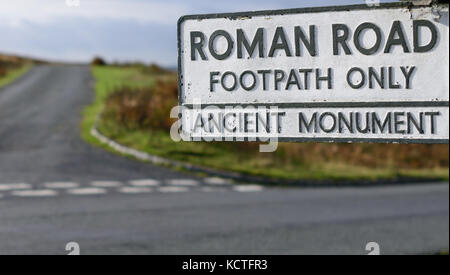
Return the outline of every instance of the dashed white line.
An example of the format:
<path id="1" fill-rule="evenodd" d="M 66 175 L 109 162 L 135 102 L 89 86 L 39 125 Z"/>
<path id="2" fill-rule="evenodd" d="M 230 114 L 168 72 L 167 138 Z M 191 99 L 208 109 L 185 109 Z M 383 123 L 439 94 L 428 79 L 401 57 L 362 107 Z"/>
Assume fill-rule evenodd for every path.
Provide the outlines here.
<path id="1" fill-rule="evenodd" d="M 113 188 L 122 186 L 122 183 L 117 181 L 95 181 L 90 184 L 95 187 L 106 188 Z"/>
<path id="2" fill-rule="evenodd" d="M 212 192 L 224 192 L 227 190 L 224 188 L 208 187 L 204 187 L 200 189 L 203 192 L 211 193 Z"/>
<path id="3" fill-rule="evenodd" d="M 191 191 L 189 187 L 195 187 L 200 185 L 199 181 L 192 179 L 172 179 L 165 181 L 169 186 L 162 186 L 160 181 L 152 179 L 144 179 L 140 180 L 132 180 L 128 182 L 129 187 L 118 181 L 95 181 L 91 182 L 90 187 L 80 187 L 79 183 L 69 182 L 49 182 L 42 184 L 46 189 L 33 189 L 31 184 L 23 183 L 16 183 L 0 184 L 0 191 L 11 191 L 11 196 L 24 197 L 45 197 L 56 196 L 59 194 L 57 189 L 66 189 L 67 194 L 76 195 L 98 195 L 107 193 L 107 188 L 117 188 L 116 191 L 125 194 L 132 194 L 149 193 L 155 190 L 162 193 L 179 193 Z M 200 186 L 200 191 L 205 192 L 224 192 L 228 190 L 224 185 L 231 185 L 231 181 L 218 177 L 205 178 L 203 182 L 211 186 Z M 233 186 L 232 190 L 238 192 L 258 192 L 264 189 L 261 185 L 241 185 Z M 4 194 L 0 193 L 0 198 L 5 198 Z"/>
<path id="4" fill-rule="evenodd" d="M 189 179 L 171 179 L 173 180 L 169 180 L 166 182 L 170 185 L 179 186 L 197 186 L 199 184 L 198 181 Z"/>
<path id="5" fill-rule="evenodd" d="M 212 185 L 226 185 L 230 184 L 230 181 L 222 178 L 215 177 L 212 177 L 204 179 L 205 183 Z"/>
<path id="6" fill-rule="evenodd" d="M 106 190 L 101 188 L 81 188 L 77 189 L 74 189 L 68 190 L 68 193 L 74 195 L 94 195 L 105 194 L 106 192 Z"/>
<path id="7" fill-rule="evenodd" d="M 44 185 L 46 188 L 55 189 L 65 189 L 78 188 L 79 186 L 79 184 L 78 183 L 70 182 L 47 182 L 49 183 L 44 183 Z"/>
<path id="8" fill-rule="evenodd" d="M 167 187 L 162 187 L 158 188 L 158 191 L 164 193 L 176 193 L 185 192 L 189 191 L 189 189 L 185 187 L 169 186 L 165 186 Z"/>
<path id="9" fill-rule="evenodd" d="M 156 180 L 150 179 L 144 179 L 142 180 L 133 180 L 128 183 L 131 185 L 137 187 L 150 187 L 159 186 L 160 184 L 160 182 Z"/>
<path id="10" fill-rule="evenodd" d="M 0 184 L 0 191 L 2 191 L 17 190 L 28 189 L 32 188 L 30 184 L 22 183 L 10 183 L 8 184 Z"/>
<path id="11" fill-rule="evenodd" d="M 11 193 L 13 196 L 24 197 L 47 197 L 59 195 L 57 194 L 59 193 L 54 190 L 44 189 L 40 189 L 42 190 L 30 190 L 14 191 Z"/>
<path id="12" fill-rule="evenodd" d="M 240 186 L 236 186 L 232 189 L 238 192 L 258 192 L 263 190 L 263 187 L 258 185 L 238 185 Z"/>
<path id="13" fill-rule="evenodd" d="M 118 190 L 120 193 L 131 194 L 149 193 L 152 192 L 152 189 L 147 187 L 123 187 Z"/>

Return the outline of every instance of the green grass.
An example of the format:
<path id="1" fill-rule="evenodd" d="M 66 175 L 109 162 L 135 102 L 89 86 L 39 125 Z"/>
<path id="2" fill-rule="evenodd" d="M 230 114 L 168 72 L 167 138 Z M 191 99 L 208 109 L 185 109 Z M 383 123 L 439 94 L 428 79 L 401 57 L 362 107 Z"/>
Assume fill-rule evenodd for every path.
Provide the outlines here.
<path id="1" fill-rule="evenodd" d="M 340 161 L 326 161 L 302 160 L 278 161 L 285 159 L 282 151 L 275 154 L 258 153 L 257 148 L 250 154 L 239 149 L 239 145 L 228 143 L 183 142 L 175 143 L 170 137 L 168 131 L 155 131 L 139 129 L 127 129 L 110 120 L 106 122 L 102 120 L 99 125 L 100 132 L 122 144 L 145 152 L 167 158 L 186 162 L 220 170 L 232 171 L 250 175 L 284 179 L 340 180 L 375 179 L 387 179 L 403 177 L 428 178 L 440 179 L 448 181 L 449 175 L 448 167 L 424 169 L 399 169 L 394 166 L 380 167 L 373 167 L 351 164 Z M 95 90 L 96 94 L 94 103 L 83 111 L 84 118 L 82 124 L 82 135 L 87 141 L 111 150 L 107 146 L 100 143 L 90 135 L 90 130 L 94 124 L 97 116 L 103 109 L 105 101 L 109 95 L 120 87 L 148 87 L 155 84 L 156 78 L 148 75 L 144 75 L 136 68 L 93 67 L 92 71 L 96 80 Z M 306 148 L 311 145 L 303 144 Z"/>
<path id="2" fill-rule="evenodd" d="M 97 117 L 101 112 L 103 110 L 105 101 L 108 96 L 117 89 L 124 87 L 144 87 L 153 85 L 156 79 L 152 78 L 148 78 L 135 77 L 139 74 L 137 68 L 131 68 L 125 69 L 117 67 L 111 67 L 97 66 L 92 68 L 92 72 L 96 80 L 95 89 L 95 97 L 94 102 L 83 110 L 82 131 L 82 137 L 89 142 L 96 145 L 102 145 L 95 138 L 90 135 L 90 130 L 94 125 Z"/>
<path id="3" fill-rule="evenodd" d="M 4 77 L 0 77 L 0 88 L 7 85 L 11 83 L 25 73 L 30 69 L 32 65 L 28 64 L 26 64 L 17 69 L 9 70 Z"/>

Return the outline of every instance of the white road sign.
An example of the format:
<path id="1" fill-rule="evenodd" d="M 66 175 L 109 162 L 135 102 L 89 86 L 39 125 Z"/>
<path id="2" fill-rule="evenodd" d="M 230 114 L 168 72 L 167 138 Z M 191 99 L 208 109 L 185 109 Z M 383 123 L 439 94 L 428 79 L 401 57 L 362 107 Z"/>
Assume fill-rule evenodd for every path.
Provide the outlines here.
<path id="1" fill-rule="evenodd" d="M 449 143 L 449 22 L 448 5 L 412 7 L 399 3 L 370 7 L 364 5 L 227 14 L 185 16 L 179 20 L 179 96 L 183 134 L 191 140 L 264 140 L 276 138 L 281 141 L 372 142 L 427 143 Z"/>

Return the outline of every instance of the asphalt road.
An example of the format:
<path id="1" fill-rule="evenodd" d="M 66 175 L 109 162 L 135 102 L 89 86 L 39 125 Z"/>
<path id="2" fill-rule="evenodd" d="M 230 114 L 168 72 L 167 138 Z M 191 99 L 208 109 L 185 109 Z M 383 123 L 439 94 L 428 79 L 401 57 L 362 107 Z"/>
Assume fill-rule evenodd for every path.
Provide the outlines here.
<path id="1" fill-rule="evenodd" d="M 365 247 L 368 242 L 378 242 L 382 254 L 409 254 L 432 253 L 449 249 L 449 183 L 363 188 L 324 188 L 312 189 L 290 188 L 270 188 L 251 185 L 237 186 L 218 179 L 206 179 L 120 157 L 85 143 L 80 137 L 80 110 L 93 99 L 93 81 L 87 66 L 41 66 L 35 68 L 13 84 L 0 90 L 0 254 L 66 254 L 65 244 L 74 241 L 79 243 L 82 254 L 366 254 Z"/>

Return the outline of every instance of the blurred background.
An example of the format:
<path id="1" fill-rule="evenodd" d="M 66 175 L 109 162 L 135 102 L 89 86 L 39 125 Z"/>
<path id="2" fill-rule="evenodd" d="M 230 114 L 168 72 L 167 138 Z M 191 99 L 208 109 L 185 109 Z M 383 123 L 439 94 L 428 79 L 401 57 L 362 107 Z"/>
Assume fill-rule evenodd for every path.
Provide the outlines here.
<path id="1" fill-rule="evenodd" d="M 176 36 L 176 22 L 179 17 L 186 14 L 229 12 L 237 11 L 291 8 L 302 6 L 323 6 L 337 4 L 333 1 L 325 0 L 311 2 L 301 1 L 237 1 L 215 2 L 199 0 L 190 2 L 173 0 L 165 1 L 102 1 L 63 1 L 48 0 L 40 1 L 17 0 L 13 4 L 7 1 L 0 1 L 0 34 L 3 38 L 1 43 L 0 76 L 3 83 L 26 71 L 29 61 L 36 63 L 38 59 L 48 62 L 93 63 L 92 71 L 97 81 L 96 91 L 101 105 L 105 105 L 100 125 L 101 132 L 128 146 L 162 156 L 220 169 L 231 170 L 250 174 L 291 179 L 352 179 L 371 178 L 422 177 L 448 180 L 448 145 L 410 145 L 282 144 L 275 154 L 258 154 L 258 144 L 234 143 L 200 144 L 172 143 L 168 134 L 172 122 L 169 117 L 170 109 L 177 104 L 176 65 L 177 59 Z M 340 1 L 339 4 L 360 4 L 365 1 Z M 85 114 L 85 120 L 97 114 L 88 110 Z"/>

